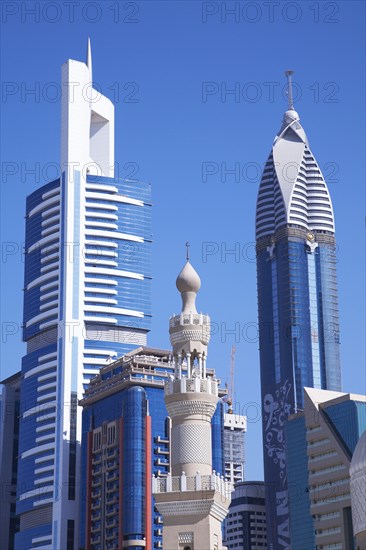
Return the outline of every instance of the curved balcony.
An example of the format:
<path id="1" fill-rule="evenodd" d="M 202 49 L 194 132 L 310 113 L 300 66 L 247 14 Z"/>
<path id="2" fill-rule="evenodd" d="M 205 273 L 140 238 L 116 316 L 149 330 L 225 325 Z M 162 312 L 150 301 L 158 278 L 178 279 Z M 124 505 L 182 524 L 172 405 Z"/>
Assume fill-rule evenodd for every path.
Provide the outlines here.
<path id="1" fill-rule="evenodd" d="M 161 493 L 168 493 L 192 491 L 214 491 L 219 493 L 227 499 L 231 499 L 231 493 L 233 489 L 231 483 L 214 471 L 211 475 L 201 475 L 198 471 L 195 476 L 186 476 L 184 471 L 181 476 L 171 476 L 169 473 L 167 477 L 161 478 L 153 476 L 152 481 L 152 489 L 154 495 Z"/>
<path id="2" fill-rule="evenodd" d="M 170 318 L 169 323 L 169 327 L 170 329 L 174 328 L 178 326 L 183 326 L 190 325 L 197 326 L 206 325 L 209 333 L 210 329 L 210 317 L 207 315 L 203 315 L 202 313 L 198 314 L 192 314 L 194 313 L 186 314 L 181 313 L 178 315 L 174 315 Z"/>

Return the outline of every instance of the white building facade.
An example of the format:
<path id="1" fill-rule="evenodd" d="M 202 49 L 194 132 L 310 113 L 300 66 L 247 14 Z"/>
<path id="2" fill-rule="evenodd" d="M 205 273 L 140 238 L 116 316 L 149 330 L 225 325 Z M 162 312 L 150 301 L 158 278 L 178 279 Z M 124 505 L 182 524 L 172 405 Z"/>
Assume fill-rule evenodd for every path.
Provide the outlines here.
<path id="1" fill-rule="evenodd" d="M 15 539 L 16 550 L 39 549 L 75 550 L 78 546 L 79 484 L 79 452 L 81 436 L 81 408 L 78 403 L 91 378 L 112 359 L 146 343 L 146 336 L 150 322 L 150 283 L 149 260 L 151 241 L 150 216 L 150 186 L 136 182 L 126 182 L 114 177 L 114 107 L 109 99 L 93 88 L 91 51 L 89 42 L 86 63 L 69 59 L 62 67 L 61 139 L 61 178 L 45 185 L 27 198 L 26 221 L 24 318 L 23 337 L 28 349 L 22 364 L 20 433 L 17 502 L 17 513 L 20 519 L 20 530 Z M 134 263 L 127 261 L 134 249 Z"/>

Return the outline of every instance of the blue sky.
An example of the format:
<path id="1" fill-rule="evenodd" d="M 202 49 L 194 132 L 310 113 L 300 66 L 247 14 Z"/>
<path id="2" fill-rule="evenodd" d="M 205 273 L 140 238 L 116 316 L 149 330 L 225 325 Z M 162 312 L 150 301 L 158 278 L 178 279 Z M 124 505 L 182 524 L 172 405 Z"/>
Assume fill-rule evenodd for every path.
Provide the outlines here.
<path id="1" fill-rule="evenodd" d="M 285 84 L 284 69 L 294 69 L 295 105 L 331 192 L 336 220 L 344 391 L 365 393 L 364 356 L 364 174 L 365 10 L 363 2 L 109 2 L 95 2 L 2 2 L 2 155 L 3 165 L 1 195 L 2 286 L 2 379 L 19 369 L 24 347 L 20 339 L 22 308 L 23 266 L 20 250 L 24 239 L 25 196 L 54 176 L 51 164 L 59 161 L 60 103 L 58 99 L 61 65 L 69 58 L 84 60 L 88 34 L 92 39 L 93 79 L 116 104 L 116 155 L 121 177 L 135 177 L 152 183 L 154 208 L 153 215 L 153 325 L 148 344 L 169 348 L 168 317 L 180 309 L 180 299 L 175 288 L 175 279 L 184 262 L 184 243 L 190 240 L 192 262 L 203 279 L 198 301 L 199 309 L 210 314 L 217 330 L 209 347 L 209 361 L 224 381 L 229 377 L 231 345 L 236 344 L 235 388 L 239 411 L 248 414 L 247 455 L 247 479 L 262 478 L 259 402 L 259 363 L 256 330 L 257 318 L 254 217 L 260 173 L 287 105 L 282 92 Z"/>

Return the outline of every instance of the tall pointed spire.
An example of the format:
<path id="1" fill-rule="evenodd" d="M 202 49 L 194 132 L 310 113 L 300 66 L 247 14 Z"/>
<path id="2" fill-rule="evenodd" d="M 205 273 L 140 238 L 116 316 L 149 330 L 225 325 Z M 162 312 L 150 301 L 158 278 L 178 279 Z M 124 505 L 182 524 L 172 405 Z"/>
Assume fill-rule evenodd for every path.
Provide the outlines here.
<path id="1" fill-rule="evenodd" d="M 92 82 L 92 63 L 91 44 L 90 37 L 88 37 L 87 45 L 86 60 L 86 64 L 89 69 L 90 77 L 90 82 Z"/>
<path id="2" fill-rule="evenodd" d="M 287 97 L 288 95 L 288 109 L 290 110 L 294 110 L 293 98 L 292 87 L 292 74 L 295 72 L 291 70 L 284 71 L 288 81 Z"/>

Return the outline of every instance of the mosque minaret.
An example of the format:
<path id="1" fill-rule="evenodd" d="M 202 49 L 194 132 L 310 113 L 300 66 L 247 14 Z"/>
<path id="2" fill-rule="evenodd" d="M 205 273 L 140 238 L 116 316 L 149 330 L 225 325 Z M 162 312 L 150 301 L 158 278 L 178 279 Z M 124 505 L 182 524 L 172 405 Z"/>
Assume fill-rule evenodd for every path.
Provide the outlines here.
<path id="1" fill-rule="evenodd" d="M 171 421 L 171 474 L 166 478 L 153 478 L 153 491 L 157 507 L 163 518 L 163 550 L 224 550 L 222 543 L 222 523 L 227 513 L 231 498 L 231 486 L 223 477 L 212 470 L 211 420 L 218 402 L 218 381 L 206 372 L 207 347 L 210 336 L 210 317 L 197 312 L 195 302 L 201 283 L 199 276 L 191 264 L 187 254 L 187 262 L 178 276 L 176 284 L 182 298 L 182 312 L 171 317 L 169 330 L 175 368 L 174 377 L 165 386 L 165 402 Z"/>

